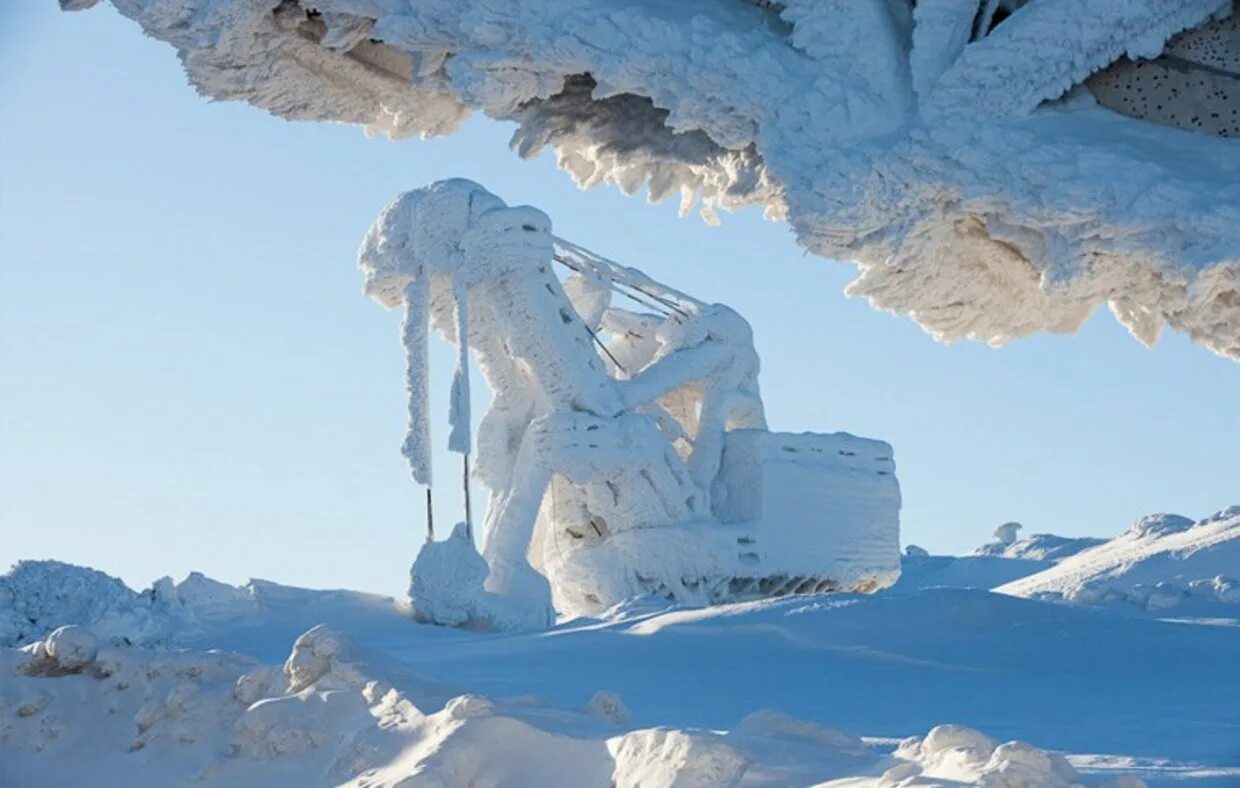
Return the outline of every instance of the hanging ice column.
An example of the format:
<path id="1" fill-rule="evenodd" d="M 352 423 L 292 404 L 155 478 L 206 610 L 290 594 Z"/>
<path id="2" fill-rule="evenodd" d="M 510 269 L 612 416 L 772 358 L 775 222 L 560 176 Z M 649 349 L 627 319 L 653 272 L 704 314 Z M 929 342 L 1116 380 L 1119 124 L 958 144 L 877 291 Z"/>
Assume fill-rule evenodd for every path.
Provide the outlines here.
<path id="1" fill-rule="evenodd" d="M 889 445 L 841 433 L 789 435 L 767 431 L 758 383 L 759 363 L 748 324 L 726 305 L 709 305 L 553 236 L 547 216 L 529 207 L 510 207 L 475 183 L 453 179 L 399 196 L 378 217 L 358 253 L 368 295 L 389 307 L 405 306 L 411 425 L 404 449 L 417 481 L 428 483 L 425 341 L 427 323 L 460 349 L 452 391 L 450 449 L 470 454 L 467 350 L 472 349 L 495 397 L 478 428 L 474 478 L 490 492 L 481 556 L 460 525 L 445 542 L 427 542 L 414 565 L 411 596 L 418 615 L 437 623 L 502 628 L 545 627 L 561 615 L 593 614 L 636 595 L 653 594 L 689 604 L 828 590 L 872 590 L 892 582 L 898 574 L 898 489 Z"/>

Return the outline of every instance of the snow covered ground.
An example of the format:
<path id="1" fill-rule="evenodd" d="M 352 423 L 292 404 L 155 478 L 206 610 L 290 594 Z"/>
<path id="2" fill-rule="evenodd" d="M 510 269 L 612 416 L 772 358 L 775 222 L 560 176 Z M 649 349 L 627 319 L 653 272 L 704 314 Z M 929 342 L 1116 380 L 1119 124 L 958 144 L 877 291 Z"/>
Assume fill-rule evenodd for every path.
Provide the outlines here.
<path id="1" fill-rule="evenodd" d="M 1060 561 L 1077 553 L 1104 543 L 1106 539 L 1091 537 L 1068 538 L 1046 533 L 1034 534 L 1024 539 L 1015 538 L 1021 525 L 1009 522 L 996 531 L 996 540 L 980 546 L 970 554 L 962 556 L 932 555 L 919 546 L 909 545 L 901 562 L 901 576 L 892 590 L 900 592 L 936 587 L 991 589 L 1050 568 Z M 1011 525 L 1010 538 L 999 538 Z"/>
<path id="2" fill-rule="evenodd" d="M 603 618 L 569 621 L 546 633 L 489 634 L 418 625 L 400 601 L 355 592 L 296 589 L 259 581 L 237 589 L 197 575 L 137 593 L 101 573 L 63 564 L 31 561 L 0 579 L 0 638 L 5 646 L 0 661 L 0 785 L 202 783 L 220 785 L 327 784 L 484 785 L 802 785 L 834 780 L 855 784 L 1095 784 L 1134 774 L 1154 784 L 1240 783 L 1240 629 L 1237 619 L 1169 620 L 1120 608 L 1094 608 L 966 588 L 900 586 L 874 595 L 816 595 L 700 609 L 636 602 Z M 1236 509 L 1177 532 L 1178 520 L 1145 521 L 1145 535 L 1128 534 L 1015 582 L 1037 588 L 1094 553 L 1093 566 L 1120 545 L 1208 536 L 1210 555 L 1235 565 Z M 1120 562 L 1148 581 L 1172 559 Z M 1036 559 L 972 556 L 957 560 L 1042 564 Z M 1144 548 L 1143 557 L 1202 552 Z M 94 634 L 78 630 L 50 631 L 64 624 L 88 624 Z"/>
<path id="3" fill-rule="evenodd" d="M 1234 506 L 1197 522 L 1179 515 L 1152 515 L 1139 519 L 1125 534 L 1096 547 L 1077 553 L 1046 570 L 1003 585 L 996 590 L 1019 596 L 1068 601 L 1090 605 L 1105 605 L 1166 615 L 1219 616 L 1235 617 L 1240 605 L 1240 506 Z"/>

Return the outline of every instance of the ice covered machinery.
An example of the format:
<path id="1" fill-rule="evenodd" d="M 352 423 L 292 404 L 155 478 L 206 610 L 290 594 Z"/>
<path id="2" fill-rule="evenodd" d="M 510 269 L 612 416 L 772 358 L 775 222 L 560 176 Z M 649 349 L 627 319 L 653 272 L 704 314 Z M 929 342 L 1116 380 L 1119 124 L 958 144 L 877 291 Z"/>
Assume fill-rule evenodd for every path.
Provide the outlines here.
<path id="1" fill-rule="evenodd" d="M 451 179 L 396 197 L 376 220 L 358 252 L 367 294 L 385 306 L 404 308 L 403 342 L 408 364 L 409 428 L 403 451 L 416 482 L 431 485 L 426 344 L 430 327 L 460 349 L 452 389 L 450 449 L 475 459 L 472 475 L 490 494 L 479 556 L 465 524 L 444 541 L 428 540 L 414 565 L 411 597 L 419 616 L 439 623 L 502 628 L 545 627 L 560 615 L 595 614 L 633 597 L 654 594 L 688 604 L 827 590 L 868 591 L 887 585 L 898 575 L 898 488 L 889 444 L 845 434 L 768 432 L 758 385 L 759 362 L 748 323 L 726 305 L 708 304 L 554 236 L 548 216 L 530 207 L 510 207 L 476 183 Z M 473 441 L 470 430 L 468 353 L 471 348 L 494 396 Z"/>

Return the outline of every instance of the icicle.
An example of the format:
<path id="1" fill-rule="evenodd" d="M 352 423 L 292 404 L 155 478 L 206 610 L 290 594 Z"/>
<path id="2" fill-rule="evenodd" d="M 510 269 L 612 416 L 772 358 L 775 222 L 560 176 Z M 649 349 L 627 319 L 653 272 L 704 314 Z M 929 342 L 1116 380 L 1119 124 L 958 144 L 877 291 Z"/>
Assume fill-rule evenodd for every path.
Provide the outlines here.
<path id="1" fill-rule="evenodd" d="M 452 383 L 449 418 L 451 427 L 448 445 L 449 450 L 463 455 L 463 488 L 465 512 L 465 533 L 472 543 L 472 518 L 469 482 L 469 457 L 471 450 L 471 427 L 469 357 L 469 329 L 467 305 L 467 288 L 459 272 L 453 279 L 455 307 L 455 327 L 458 355 Z"/>
<path id="2" fill-rule="evenodd" d="M 428 417 L 429 399 L 427 351 L 429 304 L 428 299 L 428 283 L 424 271 L 418 270 L 415 275 L 404 287 L 405 318 L 402 328 L 402 340 L 406 357 L 406 386 L 408 398 L 408 428 L 402 451 L 414 480 L 427 486 L 431 485 L 431 461 Z"/>
<path id="3" fill-rule="evenodd" d="M 471 430 L 469 360 L 467 297 L 467 288 L 459 275 L 454 278 L 453 285 L 456 308 L 455 323 L 458 350 L 457 363 L 452 384 L 449 420 L 451 425 L 451 431 L 448 443 L 449 451 L 467 455 L 471 452 Z"/>

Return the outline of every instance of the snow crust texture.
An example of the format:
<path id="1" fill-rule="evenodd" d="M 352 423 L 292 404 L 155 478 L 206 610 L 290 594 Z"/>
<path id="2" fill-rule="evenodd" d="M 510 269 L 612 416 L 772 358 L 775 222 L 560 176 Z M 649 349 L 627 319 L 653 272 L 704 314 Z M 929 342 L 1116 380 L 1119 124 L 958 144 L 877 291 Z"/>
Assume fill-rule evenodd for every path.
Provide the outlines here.
<path id="1" fill-rule="evenodd" d="M 698 609 L 645 609 L 639 604 L 547 633 L 488 635 L 417 624 L 395 601 L 347 591 L 311 591 L 258 582 L 239 589 L 195 576 L 179 606 L 155 617 L 164 637 L 145 646 L 68 621 L 87 600 L 64 593 L 19 647 L 0 647 L 0 785 L 15 786 L 94 784 L 323 785 L 779 785 L 958 785 L 1023 786 L 1089 784 L 1133 770 L 1181 784 L 1204 777 L 1225 785 L 1240 773 L 1229 725 L 1237 700 L 1235 627 L 1120 614 L 967 589 L 786 598 Z M 7 575 L 11 604 L 34 611 L 50 576 L 88 596 L 93 570 L 59 564 Z M 131 591 L 95 613 L 107 622 L 152 596 Z M 865 741 L 839 727 L 886 737 Z M 1045 745 L 1072 751 L 1069 764 Z M 1195 526 L 1153 538 L 1167 539 L 1191 533 Z"/>
<path id="2" fill-rule="evenodd" d="M 1038 0 L 1026 3 L 950 0 L 869 3 L 790 0 L 781 4 L 710 0 L 657 4 L 634 0 L 472 0 L 315 0 L 111 0 L 149 34 L 177 46 L 193 85 L 215 99 L 242 99 L 286 117 L 352 122 L 393 137 L 449 133 L 472 110 L 519 124 L 512 143 L 522 156 L 553 147 L 560 165 L 581 185 L 613 184 L 628 193 L 646 188 L 654 201 L 678 193 L 685 211 L 699 200 L 705 216 L 753 204 L 790 223 L 802 244 L 815 255 L 857 262 L 862 274 L 847 290 L 880 308 L 910 315 L 940 340 L 970 338 L 996 345 L 1039 331 L 1073 332 L 1104 302 L 1140 342 L 1152 344 L 1167 325 L 1226 358 L 1240 359 L 1240 145 L 1190 118 L 1227 114 L 1226 91 L 1234 88 L 1237 40 L 1219 22 L 1235 9 L 1231 0 Z M 1148 57 L 1166 73 L 1167 106 L 1126 103 L 1145 71 L 1122 67 L 1088 80 L 1122 60 L 1139 64 Z M 1190 95 L 1189 87 L 1208 77 L 1216 87 Z"/>
<path id="3" fill-rule="evenodd" d="M 53 561 L 22 561 L 0 579 L 0 645 L 23 644 L 61 624 L 90 624 L 95 632 L 104 637 L 115 636 L 137 642 L 149 641 L 159 636 L 163 628 L 150 598 L 144 600 L 118 579 L 97 571 Z"/>
<path id="4" fill-rule="evenodd" d="M 55 561 L 21 561 L 0 578 L 0 646 L 21 646 L 42 638 L 58 626 L 67 625 L 71 633 L 78 627 L 88 627 L 92 636 L 105 644 L 156 647 L 187 642 L 197 635 L 222 623 L 233 625 L 264 621 L 282 606 L 283 588 L 257 579 L 242 587 L 231 586 L 194 572 L 179 582 L 164 577 L 142 592 L 132 590 L 120 580 L 97 570 Z M 388 598 L 358 593 L 345 593 L 355 607 L 396 604 Z M 303 592 L 297 595 L 296 604 L 313 607 L 334 592 Z"/>
<path id="5" fill-rule="evenodd" d="M 998 587 L 997 592 L 1029 597 L 1139 610 L 1162 615 L 1235 615 L 1240 605 L 1240 506 L 1233 506 L 1197 522 L 1179 515 L 1150 515 L 1135 522 L 1130 530 L 1114 539 L 1068 557 L 1052 567 Z"/>
<path id="6" fill-rule="evenodd" d="M 671 728 L 628 728 L 615 694 L 594 697 L 583 710 L 559 710 L 528 699 L 495 700 L 473 694 L 455 694 L 370 656 L 364 648 L 321 625 L 298 636 L 281 671 L 229 652 L 153 651 L 134 646 L 102 647 L 81 627 L 64 627 L 22 649 L 0 650 L 0 779 L 13 788 L 53 783 L 260 785 L 440 786 L 659 787 L 778 786 L 851 778 L 851 785 L 964 784 L 1015 786 L 1072 786 L 1082 778 L 1063 757 L 1019 742 L 998 744 L 974 729 L 939 725 L 924 737 L 905 740 L 891 756 L 882 756 L 856 736 L 767 711 L 752 713 L 727 733 Z"/>

